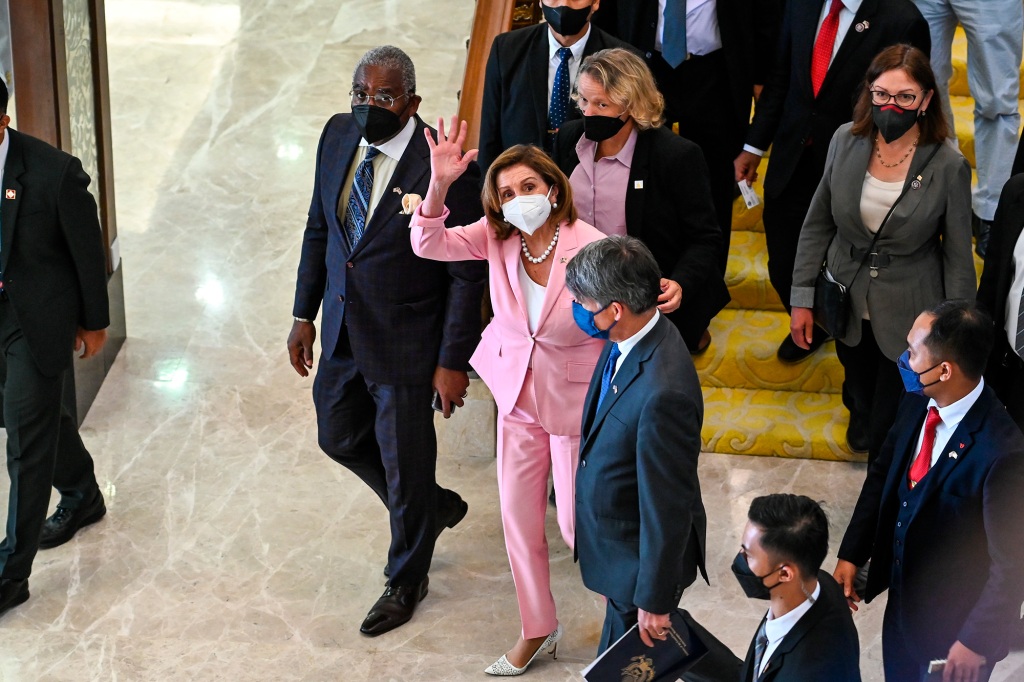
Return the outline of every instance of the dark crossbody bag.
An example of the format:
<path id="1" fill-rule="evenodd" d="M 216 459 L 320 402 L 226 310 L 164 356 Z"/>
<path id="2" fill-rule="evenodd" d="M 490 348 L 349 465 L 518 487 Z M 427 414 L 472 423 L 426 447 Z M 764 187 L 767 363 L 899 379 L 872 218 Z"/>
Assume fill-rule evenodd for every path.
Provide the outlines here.
<path id="1" fill-rule="evenodd" d="M 896 207 L 915 182 L 919 185 L 923 172 L 938 151 L 940 144 L 936 145 L 925 161 L 916 177 L 905 184 L 902 191 L 888 211 L 875 234 L 849 285 L 844 285 L 830 278 L 827 273 L 827 254 L 836 235 L 830 241 L 826 251 L 826 256 L 816 279 L 813 308 L 814 322 L 832 337 L 842 339 L 847 333 L 850 309 L 849 290 L 872 253 L 882 231 Z"/>

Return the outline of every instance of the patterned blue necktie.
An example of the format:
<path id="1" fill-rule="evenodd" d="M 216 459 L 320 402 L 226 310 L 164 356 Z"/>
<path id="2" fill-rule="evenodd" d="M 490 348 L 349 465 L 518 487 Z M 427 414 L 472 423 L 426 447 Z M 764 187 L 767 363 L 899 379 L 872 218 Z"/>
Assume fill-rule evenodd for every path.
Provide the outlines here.
<path id="1" fill-rule="evenodd" d="M 357 167 L 348 203 L 345 220 L 345 229 L 351 247 L 355 246 L 365 231 L 366 223 L 373 183 L 374 170 L 372 164 L 373 159 L 381 152 L 376 147 L 368 146 L 364 160 Z"/>
<path id="2" fill-rule="evenodd" d="M 602 375 L 602 381 L 597 405 L 599 409 L 611 385 L 612 379 L 615 373 L 616 362 L 621 355 L 619 348 L 617 343 L 613 343 L 605 366 Z"/>
<path id="3" fill-rule="evenodd" d="M 549 109 L 549 131 L 553 131 L 557 131 L 565 121 L 570 104 L 570 90 L 569 61 L 571 57 L 571 48 L 563 47 L 558 49 L 557 54 L 560 59 L 554 78 Z M 548 140 L 549 146 L 553 143 L 554 133 L 549 132 Z"/>
<path id="4" fill-rule="evenodd" d="M 662 55 L 666 62 L 673 68 L 678 67 L 687 57 L 686 20 L 686 0 L 667 0 L 664 12 L 664 21 L 662 47 Z"/>

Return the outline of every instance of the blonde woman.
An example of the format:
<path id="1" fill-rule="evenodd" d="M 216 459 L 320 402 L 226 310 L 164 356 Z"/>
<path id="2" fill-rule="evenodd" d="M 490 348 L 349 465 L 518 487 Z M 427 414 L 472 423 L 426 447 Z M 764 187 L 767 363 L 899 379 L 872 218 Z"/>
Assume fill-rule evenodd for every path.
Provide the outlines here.
<path id="1" fill-rule="evenodd" d="M 718 262 L 721 236 L 711 198 L 707 167 L 699 146 L 661 126 L 664 101 L 646 64 L 632 52 L 620 48 L 598 51 L 581 62 L 575 98 L 584 118 L 563 124 L 555 140 L 554 159 L 569 178 L 580 219 L 608 234 L 637 236 L 654 254 L 664 278 L 658 307 L 677 326 L 692 354 L 703 352 L 711 342 L 707 324 L 730 300 Z"/>

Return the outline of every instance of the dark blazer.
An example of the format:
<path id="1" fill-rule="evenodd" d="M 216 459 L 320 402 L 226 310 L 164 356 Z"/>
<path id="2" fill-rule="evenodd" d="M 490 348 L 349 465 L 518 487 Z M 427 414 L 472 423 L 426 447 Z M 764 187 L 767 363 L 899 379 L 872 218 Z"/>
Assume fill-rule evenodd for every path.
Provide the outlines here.
<path id="1" fill-rule="evenodd" d="M 1003 188 L 991 230 L 990 244 L 977 295 L 977 301 L 993 318 L 995 325 L 995 340 L 986 373 L 986 379 L 1004 402 L 1008 402 L 1007 397 L 1010 393 L 1010 382 L 1024 382 L 1024 367 L 1010 344 L 1005 330 L 1007 300 L 1014 275 L 1013 253 L 1024 226 L 1024 174 L 1012 176 Z M 1011 413 L 1018 414 L 1024 413 L 1024 406 L 1015 404 L 1011 409 Z M 1016 396 L 1021 394 L 1019 389 L 1013 392 Z"/>
<path id="2" fill-rule="evenodd" d="M 920 654 L 920 659 L 943 658 L 956 640 L 995 663 L 1007 655 L 1008 640 L 1024 597 L 1024 547 L 1019 526 L 1024 515 L 1024 437 L 991 389 L 986 387 L 942 449 L 943 453 L 912 494 L 923 496 L 914 507 L 901 506 L 906 497 L 907 476 L 927 410 L 928 398 L 912 394 L 905 395 L 895 421 L 877 459 L 871 464 L 850 523 L 839 550 L 839 557 L 861 567 L 871 558 L 864 599 L 868 602 L 888 588 L 890 611 L 897 599 L 899 606 L 892 615 L 905 636 L 905 647 Z M 906 533 L 900 547 L 895 546 L 896 532 Z"/>
<path id="3" fill-rule="evenodd" d="M 419 258 L 412 251 L 409 238 L 410 215 L 402 214 L 401 193 L 426 194 L 430 173 L 429 150 L 422 131 L 428 127 L 417 117 L 414 134 L 390 181 L 394 191 L 385 191 L 360 240 L 351 252 L 337 214 L 339 198 L 361 136 L 350 114 L 337 114 L 328 121 L 318 145 L 314 188 L 302 245 L 293 310 L 295 316 L 314 320 L 322 303 L 321 340 L 324 355 L 334 354 L 344 322 L 354 358 L 365 379 L 391 385 L 429 383 L 437 365 L 463 371 L 480 337 L 480 306 L 486 278 L 486 264 L 474 262 L 441 263 Z M 451 209 L 450 224 L 465 224 L 478 219 L 483 212 L 478 198 L 479 176 L 475 164 L 450 188 L 446 205 Z"/>
<path id="4" fill-rule="evenodd" d="M 87 189 L 90 180 L 78 159 L 40 140 L 8 128 L 9 148 L 4 171 L 0 218 L 0 270 L 3 274 L 4 289 L 15 311 L 34 360 L 44 375 L 53 376 L 68 368 L 72 360 L 74 339 L 78 327 L 88 330 L 100 330 L 110 326 L 105 253 L 95 200 Z"/>
<path id="5" fill-rule="evenodd" d="M 700 103 L 699 106 L 727 106 L 733 122 L 743 131 L 749 122 L 753 85 L 765 83 L 777 41 L 782 0 L 717 0 L 716 12 L 729 78 L 732 101 L 728 103 Z M 655 45 L 659 6 L 658 0 L 603 0 L 599 11 L 595 14 L 594 22 L 605 30 L 638 48 L 649 64 L 656 58 Z M 671 83 L 660 83 L 661 88 L 671 87 Z"/>
<path id="6" fill-rule="evenodd" d="M 612 344 L 607 344 L 598 362 L 584 405 L 579 465 L 576 477 L 576 553 L 586 587 L 622 604 L 631 604 L 653 613 L 667 613 L 677 606 L 683 590 L 695 581 L 698 568 L 707 581 L 704 564 L 706 520 L 697 473 L 703 406 L 700 386 L 690 355 L 675 327 L 662 318 L 624 359 L 600 408 L 595 410 L 603 370 Z"/>
<path id="7" fill-rule="evenodd" d="M 897 43 L 910 43 L 930 55 L 929 26 L 911 0 L 864 0 L 827 73 L 818 96 L 814 97 L 811 82 L 811 63 L 818 21 L 825 0 L 787 0 L 785 7 L 775 66 L 766 82 L 747 136 L 747 144 L 762 150 L 772 149 L 764 186 L 766 197 L 775 197 L 784 190 L 805 150 L 811 154 L 816 168 L 823 168 L 829 142 L 838 127 L 852 119 L 854 106 L 870 62 L 884 48 Z M 856 24 L 868 25 L 866 30 L 856 31 Z"/>
<path id="8" fill-rule="evenodd" d="M 543 23 L 500 34 L 493 41 L 486 68 L 480 124 L 478 161 L 483 174 L 503 151 L 516 144 L 532 144 L 542 147 L 547 145 L 549 99 L 547 82 L 549 65 L 548 25 Z M 631 46 L 613 37 L 591 23 L 591 30 L 583 50 L 584 57 L 607 48 L 623 48 L 632 50 Z M 567 113 L 567 119 L 581 118 L 578 108 L 572 105 Z"/>
<path id="9" fill-rule="evenodd" d="M 842 682 L 860 682 L 861 678 L 859 665 L 860 653 L 858 634 L 842 589 L 828 573 L 819 570 L 818 581 L 821 588 L 818 598 L 782 640 L 774 651 L 762 676 L 757 679 L 753 667 L 755 651 L 756 633 L 749 646 L 741 678 L 743 682 L 807 682 L 815 681 Z M 766 618 L 762 618 L 759 631 Z"/>
<path id="10" fill-rule="evenodd" d="M 711 201 L 707 169 L 700 147 L 662 127 L 639 132 L 631 164 L 628 185 L 624 190 L 627 233 L 642 240 L 653 253 L 664 276 L 679 283 L 682 290 L 681 307 L 669 317 L 679 328 L 688 344 L 696 343 L 712 318 L 729 302 L 730 296 L 724 278 L 717 265 L 721 236 Z M 565 175 L 570 176 L 579 163 L 576 145 L 583 133 L 583 121 L 566 122 L 556 138 L 553 157 Z"/>

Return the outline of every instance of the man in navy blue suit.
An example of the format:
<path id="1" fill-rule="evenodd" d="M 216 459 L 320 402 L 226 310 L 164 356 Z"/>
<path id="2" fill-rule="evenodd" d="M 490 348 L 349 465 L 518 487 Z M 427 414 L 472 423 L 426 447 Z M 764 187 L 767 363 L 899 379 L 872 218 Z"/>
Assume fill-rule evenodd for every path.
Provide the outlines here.
<path id="1" fill-rule="evenodd" d="M 878 458 L 871 464 L 851 521 L 841 545 L 835 575 L 855 611 L 862 596 L 866 602 L 889 589 L 883 624 L 883 659 L 886 681 L 920 680 L 930 660 L 947 659 L 945 681 L 987 680 L 994 665 L 1005 657 L 1024 594 L 1024 546 L 1020 526 L 1024 513 L 1024 436 L 982 377 L 994 338 L 992 320 L 970 301 L 946 301 L 918 317 L 908 336 L 909 349 L 898 362 L 908 392 Z M 857 570 L 871 559 L 865 588 L 859 595 L 853 584 Z"/>
<path id="2" fill-rule="evenodd" d="M 427 576 L 437 535 L 463 520 L 468 507 L 458 494 L 436 485 L 436 441 L 431 404 L 434 391 L 446 419 L 465 396 L 469 358 L 479 338 L 481 301 L 487 269 L 481 263 L 441 263 L 417 258 L 411 250 L 408 227 L 412 212 L 402 206 L 405 195 L 425 195 L 430 174 L 429 151 L 423 132 L 429 128 L 415 115 L 421 99 L 415 92 L 415 70 L 409 57 L 396 47 L 384 46 L 368 51 L 357 64 L 352 80 L 352 114 L 336 114 L 326 125 L 317 151 L 316 178 L 302 246 L 293 311 L 295 320 L 287 343 L 292 367 L 303 377 L 312 368 L 316 313 L 322 306 L 321 335 L 322 352 L 313 388 L 320 448 L 363 480 L 389 509 L 391 541 L 385 572 L 390 582 L 361 625 L 360 632 L 373 637 L 405 624 L 427 592 Z M 480 218 L 476 165 L 449 190 L 450 223 L 463 224 Z"/>
<path id="3" fill-rule="evenodd" d="M 695 581 L 698 569 L 707 581 L 704 559 L 706 520 L 697 473 L 703 410 L 701 388 L 687 347 L 675 326 L 657 311 L 661 271 L 649 249 L 635 237 L 612 236 L 587 245 L 571 260 L 566 269 L 566 284 L 575 298 L 574 315 L 581 329 L 595 337 L 610 339 L 599 360 L 584 404 L 579 464 L 576 479 L 576 552 L 585 586 L 607 598 L 606 615 L 598 652 L 603 651 L 637 623 L 641 639 L 651 647 L 653 639 L 665 640 L 671 612 L 676 609 L 684 589 Z"/>

